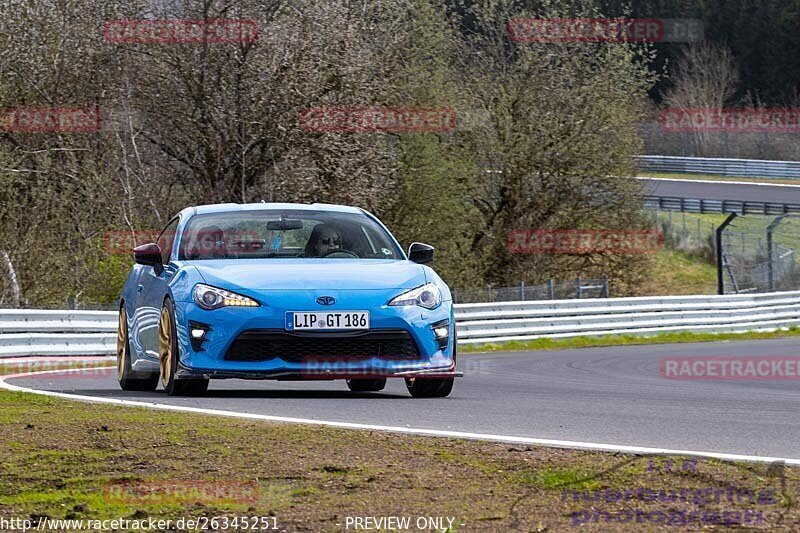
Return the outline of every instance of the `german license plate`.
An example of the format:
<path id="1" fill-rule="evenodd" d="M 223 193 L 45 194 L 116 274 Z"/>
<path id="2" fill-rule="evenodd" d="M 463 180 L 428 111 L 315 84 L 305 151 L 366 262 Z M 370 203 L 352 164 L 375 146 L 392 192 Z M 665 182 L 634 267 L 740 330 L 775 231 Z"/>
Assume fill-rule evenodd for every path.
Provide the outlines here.
<path id="1" fill-rule="evenodd" d="M 287 312 L 286 316 L 285 329 L 289 331 L 310 330 L 365 330 L 370 328 L 370 321 L 369 312 L 365 311 L 338 311 L 336 312 Z"/>

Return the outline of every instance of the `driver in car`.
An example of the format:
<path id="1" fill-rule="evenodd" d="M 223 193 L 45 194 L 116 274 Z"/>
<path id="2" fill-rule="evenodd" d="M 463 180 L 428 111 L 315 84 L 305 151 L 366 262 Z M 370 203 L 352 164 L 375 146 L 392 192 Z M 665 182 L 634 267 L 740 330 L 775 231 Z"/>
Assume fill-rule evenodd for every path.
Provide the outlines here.
<path id="1" fill-rule="evenodd" d="M 343 248 L 341 233 L 335 228 L 327 224 L 318 224 L 313 229 L 310 237 L 305 249 L 304 257 L 323 257 L 328 254 Z"/>

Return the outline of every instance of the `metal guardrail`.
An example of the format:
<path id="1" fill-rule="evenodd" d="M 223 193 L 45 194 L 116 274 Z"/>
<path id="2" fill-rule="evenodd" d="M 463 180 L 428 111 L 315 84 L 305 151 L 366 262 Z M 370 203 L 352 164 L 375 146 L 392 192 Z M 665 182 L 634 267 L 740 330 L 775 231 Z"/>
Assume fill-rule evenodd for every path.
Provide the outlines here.
<path id="1" fill-rule="evenodd" d="M 708 174 L 736 177 L 760 177 L 794 179 L 800 179 L 800 161 L 781 161 L 746 159 L 710 158 L 645 155 L 635 157 L 638 167 L 643 171 Z"/>
<path id="2" fill-rule="evenodd" d="M 42 333 L 18 333 L 10 334 L 0 333 L 0 358 L 7 357 L 38 356 L 72 356 L 95 355 L 108 355 L 116 353 L 116 334 L 100 333 L 80 333 L 64 334 Z"/>
<path id="3" fill-rule="evenodd" d="M 666 332 L 734 332 L 756 330 L 771 330 L 800 324 L 800 291 L 757 294 L 644 297 L 574 300 L 558 300 L 456 304 L 455 311 L 459 344 L 469 344 L 534 339 L 617 334 L 648 335 Z M 20 310 L 0 310 L 0 357 L 115 354 L 117 313 L 103 312 Z"/>
<path id="4" fill-rule="evenodd" d="M 594 300 L 578 300 L 469 304 L 456 306 L 456 319 L 460 344 L 496 342 L 533 339 L 547 337 L 551 338 L 619 334 L 647 335 L 668 332 L 734 332 L 756 330 L 768 330 L 800 324 L 800 291 L 738 295 L 641 297 Z"/>
<path id="5" fill-rule="evenodd" d="M 116 353 L 116 345 L 117 313 L 112 311 L 47 310 L 33 309 L 0 309 L 0 357 L 41 356 L 105 355 Z"/>
<path id="6" fill-rule="evenodd" d="M 117 328 L 117 313 L 112 311 L 87 311 L 79 310 L 57 311 L 37 309 L 0 309 L 0 333 L 23 332 L 27 333 L 40 332 L 68 332 L 72 333 L 91 332 L 115 332 Z"/>
<path id="7" fill-rule="evenodd" d="M 715 200 L 660 196 L 649 195 L 644 197 L 644 208 L 657 209 L 667 211 L 677 211 L 695 213 L 730 213 L 735 212 L 739 214 L 778 215 L 788 213 L 800 213 L 800 204 L 791 204 L 764 202 L 729 200 Z"/>

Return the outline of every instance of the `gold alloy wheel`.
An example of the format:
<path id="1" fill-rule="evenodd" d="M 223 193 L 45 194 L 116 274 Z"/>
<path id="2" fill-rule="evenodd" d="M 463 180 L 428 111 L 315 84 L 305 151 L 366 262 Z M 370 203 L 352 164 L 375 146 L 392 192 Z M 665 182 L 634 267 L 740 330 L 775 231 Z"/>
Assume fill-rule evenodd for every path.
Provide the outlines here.
<path id="1" fill-rule="evenodd" d="M 126 363 L 125 357 L 127 338 L 127 326 L 124 306 L 120 310 L 118 324 L 117 347 L 117 377 L 120 382 L 123 380 L 124 370 Z"/>
<path id="2" fill-rule="evenodd" d="M 162 308 L 159 329 L 159 349 L 160 369 L 161 381 L 164 388 L 167 388 L 172 372 L 172 333 L 171 320 L 167 306 Z"/>

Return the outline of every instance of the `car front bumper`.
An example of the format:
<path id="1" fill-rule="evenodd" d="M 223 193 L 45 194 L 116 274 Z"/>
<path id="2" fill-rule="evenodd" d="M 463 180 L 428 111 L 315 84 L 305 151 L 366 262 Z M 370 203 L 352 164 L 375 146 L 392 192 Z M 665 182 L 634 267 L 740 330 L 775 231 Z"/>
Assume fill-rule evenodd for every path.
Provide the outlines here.
<path id="1" fill-rule="evenodd" d="M 348 302 L 345 297 L 340 310 L 368 310 L 370 314 L 370 328 L 368 332 L 337 331 L 321 333 L 286 332 L 285 327 L 285 313 L 290 310 L 303 311 L 301 304 L 290 301 L 281 306 L 273 305 L 254 308 L 223 308 L 208 312 L 192 302 L 180 302 L 175 305 L 180 357 L 177 374 L 178 378 L 313 380 L 347 379 L 393 377 L 414 378 L 445 378 L 462 376 L 456 369 L 454 330 L 455 326 L 451 302 L 443 302 L 435 311 L 416 307 L 366 306 L 361 302 Z M 415 351 L 394 352 L 391 344 L 378 344 L 374 351 L 345 341 L 371 335 L 377 336 L 403 333 L 414 342 Z M 249 338 L 262 332 L 266 339 L 255 352 L 249 350 L 245 358 L 235 354 L 236 341 Z M 432 325 L 449 322 L 446 344 L 436 338 Z M 191 329 L 206 329 L 202 343 L 192 339 Z M 337 353 L 336 346 L 343 344 L 348 347 Z M 279 339 L 283 344 L 272 341 L 273 337 Z M 300 345 L 310 347 L 306 352 Z"/>

